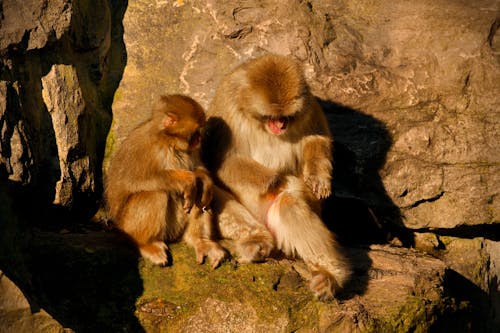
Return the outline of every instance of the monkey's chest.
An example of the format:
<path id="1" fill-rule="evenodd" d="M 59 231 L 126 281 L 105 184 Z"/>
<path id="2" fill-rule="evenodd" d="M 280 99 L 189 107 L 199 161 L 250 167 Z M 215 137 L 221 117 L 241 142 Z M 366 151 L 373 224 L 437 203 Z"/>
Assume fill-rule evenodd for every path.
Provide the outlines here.
<path id="1" fill-rule="evenodd" d="M 299 168 L 298 155 L 298 148 L 296 145 L 284 142 L 279 142 L 277 143 L 273 141 L 253 146 L 251 147 L 251 157 L 259 163 L 273 170 L 280 171 L 290 172 L 295 174 Z"/>

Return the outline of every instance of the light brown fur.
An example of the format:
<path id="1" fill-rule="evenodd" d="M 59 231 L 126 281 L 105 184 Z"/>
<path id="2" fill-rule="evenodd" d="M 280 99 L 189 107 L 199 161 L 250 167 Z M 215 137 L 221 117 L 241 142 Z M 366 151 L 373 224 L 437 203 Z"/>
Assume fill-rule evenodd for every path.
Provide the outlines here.
<path id="1" fill-rule="evenodd" d="M 205 114 L 200 105 L 189 97 L 180 95 L 161 96 L 154 110 L 151 118 L 131 132 L 118 149 L 112 158 L 105 178 L 105 195 L 110 215 L 117 227 L 129 235 L 135 242 L 143 256 L 156 264 L 163 265 L 168 262 L 166 242 L 182 239 L 195 248 L 197 261 L 201 263 L 205 256 L 209 258 L 213 267 L 217 266 L 226 254 L 221 246 L 212 239 L 213 231 L 212 214 L 209 208 L 212 199 L 213 185 L 207 170 L 201 164 L 199 153 L 201 127 L 205 125 Z"/>
<path id="2" fill-rule="evenodd" d="M 270 230 L 274 238 L 276 247 L 288 255 L 302 257 L 314 274 L 309 287 L 321 299 L 331 298 L 345 283 L 349 275 L 349 266 L 333 236 L 320 219 L 321 200 L 331 195 L 332 153 L 332 139 L 326 119 L 320 106 L 310 92 L 300 66 L 289 58 L 275 55 L 268 55 L 250 61 L 239 66 L 222 81 L 208 111 L 209 118 L 203 146 L 203 156 L 209 168 L 221 186 L 229 190 L 260 224 L 267 226 L 267 231 L 258 231 L 264 238 Z M 227 234 L 237 235 L 235 228 L 249 228 L 244 220 L 238 225 L 227 225 L 223 219 L 219 219 L 219 227 L 223 236 Z"/>

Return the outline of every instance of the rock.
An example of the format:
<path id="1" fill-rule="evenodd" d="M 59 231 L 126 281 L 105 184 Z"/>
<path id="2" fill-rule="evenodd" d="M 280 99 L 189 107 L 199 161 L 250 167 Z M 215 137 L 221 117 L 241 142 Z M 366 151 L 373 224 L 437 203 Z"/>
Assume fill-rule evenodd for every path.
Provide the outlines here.
<path id="1" fill-rule="evenodd" d="M 7 0 L 2 3 L 0 19 L 0 111 L 0 171 L 18 187 L 11 194 L 18 196 L 18 200 L 36 201 L 31 213 L 35 216 L 44 216 L 63 211 L 84 218 L 94 215 L 101 198 L 102 186 L 102 163 L 107 135 L 111 121 L 111 100 L 123 68 L 123 60 L 120 54 L 123 49 L 120 30 L 124 4 L 102 0 L 93 2 L 61 0 L 47 2 L 33 1 L 20 2 Z M 32 200 L 33 196 L 43 200 Z"/>
<path id="2" fill-rule="evenodd" d="M 5 333 L 43 332 L 52 333 L 63 333 L 75 332 L 70 329 L 66 329 L 49 315 L 45 310 L 41 309 L 33 313 L 28 301 L 19 288 L 0 270 L 0 330 Z"/>
<path id="3" fill-rule="evenodd" d="M 219 80 L 238 63 L 268 52 L 290 55 L 303 64 L 309 82 L 327 114 L 335 140 L 333 197 L 325 203 L 325 221 L 335 230 L 344 232 L 350 241 L 380 241 L 386 238 L 380 233 L 388 232 L 394 243 L 419 247 L 444 260 L 449 266 L 453 286 L 463 284 L 475 297 L 462 299 L 470 303 L 496 304 L 498 274 L 494 270 L 499 264 L 484 265 L 488 260 L 498 260 L 486 251 L 465 247 L 447 248 L 440 236 L 471 239 L 484 237 L 483 229 L 498 230 L 500 215 L 499 189 L 500 165 L 497 143 L 500 139 L 498 83 L 500 79 L 498 0 L 482 0 L 476 3 L 425 0 L 413 2 L 311 1 L 304 2 L 252 1 L 229 3 L 206 0 L 184 2 L 147 4 L 139 1 L 129 1 L 124 21 L 124 40 L 127 50 L 127 64 L 113 103 L 113 124 L 107 151 L 108 157 L 133 127 L 148 117 L 155 99 L 163 93 L 184 93 L 198 99 L 205 108 L 209 104 Z M 473 263 L 481 263 L 482 271 L 470 270 Z M 214 306 L 224 310 L 227 305 L 215 302 Z M 253 311 L 243 310 L 251 318 Z"/>
<path id="4" fill-rule="evenodd" d="M 340 301 L 320 302 L 314 299 L 307 286 L 307 269 L 301 260 L 272 260 L 259 264 L 238 265 L 233 261 L 226 262 L 214 270 L 208 265 L 196 264 L 193 250 L 183 244 L 171 244 L 172 266 L 160 267 L 138 258 L 136 253 L 122 237 L 112 232 L 81 230 L 79 233 L 38 233 L 33 239 L 26 260 L 33 288 L 29 298 L 38 300 L 37 305 L 75 331 L 115 330 L 195 332 L 291 332 L 355 332 L 406 331 L 410 330 L 423 331 L 438 328 L 444 314 L 457 313 L 458 305 L 448 302 L 445 296 L 448 276 L 443 262 L 413 250 L 375 245 L 368 248 L 351 248 L 348 253 L 355 265 L 356 273 L 348 293 Z"/>
<path id="5" fill-rule="evenodd" d="M 81 121 L 85 116 L 86 107 L 75 68 L 69 65 L 54 65 L 49 73 L 42 78 L 42 97 L 52 120 L 57 148 L 61 174 L 60 180 L 56 183 L 54 203 L 58 205 L 71 206 L 74 200 L 74 194 L 91 193 L 95 191 L 93 170 L 90 169 L 90 156 L 80 153 L 85 150 L 86 138 L 82 137 L 85 133 L 82 127 Z"/>
<path id="6" fill-rule="evenodd" d="M 69 28 L 72 14 L 71 7 L 67 0 L 61 0 L 41 2 L 36 0 L 29 0 L 20 2 L 13 0 L 4 0 L 1 5 L 0 30 L 0 50 L 4 50 L 10 47 L 15 47 L 19 44 L 24 43 L 27 50 L 37 49 L 41 49 L 49 42 L 59 39 Z"/>
<path id="7" fill-rule="evenodd" d="M 33 154 L 28 143 L 29 140 L 27 135 L 25 122 L 16 113 L 19 107 L 19 95 L 18 91 L 19 87 L 18 82 L 14 82 L 0 81 L 0 158 L 1 164 L 5 169 L 8 179 L 23 184 L 29 183 L 32 177 L 31 172 L 31 168 L 33 164 Z"/>
<path id="8" fill-rule="evenodd" d="M 485 245 L 489 258 L 489 276 L 488 281 L 489 307 L 488 306 L 489 312 L 488 316 L 491 320 L 491 328 L 500 327 L 500 242 L 496 241 L 486 240 Z"/>
<path id="9" fill-rule="evenodd" d="M 269 52 L 291 55 L 303 63 L 314 93 L 323 100 L 331 122 L 337 149 L 346 149 L 355 169 L 346 167 L 346 155 L 338 156 L 336 167 L 347 170 L 345 177 L 336 177 L 334 187 L 337 196 L 360 199 L 375 209 L 379 219 L 415 229 L 430 228 L 451 228 L 462 225 L 477 225 L 498 222 L 500 217 L 498 196 L 499 155 L 496 151 L 500 100 L 497 87 L 500 76 L 496 19 L 500 6 L 496 0 L 485 0 L 474 4 L 431 0 L 412 3 L 377 2 L 369 5 L 359 1 L 341 1 L 334 4 L 315 1 L 293 3 L 246 1 L 244 5 L 211 1 L 189 1 L 178 7 L 166 2 L 154 5 L 130 0 L 124 22 L 128 60 L 113 106 L 113 138 L 118 144 L 132 128 L 149 116 L 153 101 L 162 93 L 187 93 L 207 106 L 221 77 L 239 62 Z M 392 212 L 396 206 L 404 220 L 383 213 L 389 207 Z M 358 113 L 372 118 L 360 126 Z M 339 104 L 344 106 L 344 114 L 339 114 Z M 361 139 L 353 138 L 353 130 Z"/>

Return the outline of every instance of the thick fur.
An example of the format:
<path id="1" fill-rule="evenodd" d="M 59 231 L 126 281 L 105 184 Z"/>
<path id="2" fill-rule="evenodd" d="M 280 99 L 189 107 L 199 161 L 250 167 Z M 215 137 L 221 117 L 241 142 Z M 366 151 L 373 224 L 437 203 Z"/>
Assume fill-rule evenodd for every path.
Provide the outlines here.
<path id="1" fill-rule="evenodd" d="M 347 280 L 349 273 L 348 265 L 332 235 L 320 219 L 320 200 L 331 195 L 332 153 L 332 138 L 322 109 L 310 92 L 300 66 L 289 58 L 275 55 L 268 55 L 250 61 L 239 66 L 222 81 L 208 110 L 209 118 L 203 146 L 203 158 L 219 184 L 230 191 L 261 225 L 266 225 L 274 237 L 276 247 L 289 255 L 296 255 L 304 259 L 314 273 L 310 288 L 321 298 L 330 298 Z M 232 228 L 248 228 L 248 222 L 237 225 L 227 225 L 219 218 L 221 233 L 238 234 Z"/>
<path id="2" fill-rule="evenodd" d="M 142 255 L 156 264 L 163 265 L 167 263 L 166 246 L 165 241 L 179 240 L 184 234 L 184 239 L 195 248 L 198 261 L 202 261 L 205 256 L 209 257 L 214 267 L 223 259 L 225 251 L 212 239 L 212 217 L 210 212 L 205 212 L 212 198 L 212 182 L 207 171 L 201 164 L 199 153 L 200 142 L 195 135 L 205 123 L 205 116 L 202 107 L 189 97 L 178 95 L 162 96 L 154 110 L 151 118 L 131 132 L 112 157 L 105 181 L 105 196 L 110 215 L 117 227 L 129 235 L 136 243 Z"/>

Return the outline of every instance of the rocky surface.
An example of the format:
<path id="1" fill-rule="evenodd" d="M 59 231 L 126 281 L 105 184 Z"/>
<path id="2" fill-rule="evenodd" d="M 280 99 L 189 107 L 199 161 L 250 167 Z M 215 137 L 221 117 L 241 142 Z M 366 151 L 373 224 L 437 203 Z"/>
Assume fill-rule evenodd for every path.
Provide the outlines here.
<path id="1" fill-rule="evenodd" d="M 1 270 L 0 273 L 0 302 L 0 327 L 2 331 L 6 333 L 25 332 L 52 332 L 56 333 L 63 332 L 74 332 L 70 329 L 65 329 L 44 310 L 32 311 L 30 304 L 21 291 Z"/>
<path id="2" fill-rule="evenodd" d="M 167 2 L 146 3 L 141 1 L 130 1 L 124 19 L 128 61 L 113 106 L 115 139 L 119 141 L 139 122 L 149 115 L 153 101 L 161 93 L 186 93 L 198 99 L 207 106 L 221 77 L 239 62 L 269 52 L 290 55 L 303 63 L 314 93 L 326 103 L 326 108 L 331 114 L 332 127 L 337 143 L 351 153 L 357 168 L 353 170 L 359 186 L 366 180 L 364 191 L 354 192 L 351 183 L 344 187 L 340 178 L 335 185 L 352 193 L 336 193 L 358 197 L 374 206 L 388 204 L 380 199 L 380 191 L 386 191 L 388 198 L 402 211 L 404 225 L 411 229 L 450 228 L 462 225 L 490 224 L 499 221 L 500 207 L 498 192 L 500 154 L 496 143 L 500 140 L 499 120 L 500 40 L 497 33 L 500 4 L 494 0 L 486 0 L 469 4 L 465 1 L 428 1 L 392 3 L 388 2 L 342 1 L 329 4 L 322 1 L 238 1 L 230 4 L 207 0 L 203 1 L 186 1 L 184 5 L 176 7 Z M 374 184 L 369 168 L 379 168 L 381 184 Z M 356 112 L 370 117 L 371 121 L 358 122 Z M 342 105 L 349 114 L 340 114 L 333 104 Z M 386 133 L 373 133 L 378 127 L 385 127 Z"/>
<path id="3" fill-rule="evenodd" d="M 115 40 L 111 36 L 121 28 L 121 18 L 124 9 L 107 1 L 12 1 L 2 1 L 0 20 L 0 174 L 16 184 L 29 186 L 31 193 L 36 193 L 43 198 L 40 210 L 51 204 L 66 211 L 73 210 L 91 217 L 101 196 L 102 160 L 107 136 L 111 121 L 111 99 L 123 69 L 120 53 L 124 52 L 122 39 Z M 116 13 L 111 16 L 112 8 Z M 113 19 L 117 23 L 112 26 Z"/>
<path id="4" fill-rule="evenodd" d="M 2 331 L 30 329 L 93 331 L 102 326 L 111 331 L 160 331 L 178 327 L 218 331 L 253 330 L 313 332 L 356 331 L 428 331 L 455 324 L 455 331 L 492 331 L 500 325 L 500 242 L 499 161 L 500 3 L 496 0 L 465 1 L 461 0 L 385 1 L 305 1 L 251 0 L 227 2 L 208 0 L 170 1 L 69 0 L 41 1 L 3 0 L 0 4 L 0 269 L 7 274 L 1 277 L 0 311 Z M 189 250 L 175 246 L 176 265 L 166 268 L 149 267 L 112 234 L 79 230 L 98 209 L 102 188 L 102 164 L 131 129 L 148 116 L 154 100 L 162 93 L 187 93 L 207 106 L 221 77 L 239 62 L 269 52 L 290 55 L 303 63 L 308 80 L 326 112 L 335 138 L 334 196 L 327 201 L 324 220 L 352 248 L 353 260 L 359 264 L 351 295 L 338 302 L 322 303 L 310 299 L 299 262 L 283 261 L 237 267 L 228 262 L 216 271 L 192 264 Z M 361 247 L 355 244 L 385 243 L 390 238 L 395 245 L 414 247 L 431 254 L 436 260 L 412 250 L 387 246 Z M 59 234 L 41 232 L 38 228 L 56 230 Z"/>
<path id="5" fill-rule="evenodd" d="M 148 332 L 336 332 L 394 332 L 439 330 L 444 323 L 447 328 L 458 327 L 469 320 L 472 309 L 466 301 L 456 305 L 449 297 L 449 279 L 445 264 L 441 261 L 413 250 L 384 246 L 349 248 L 349 254 L 357 272 L 348 291 L 341 299 L 331 302 L 317 302 L 307 288 L 308 271 L 301 261 L 271 259 L 267 263 L 240 265 L 233 261 L 227 261 L 214 271 L 209 265 L 196 265 L 193 250 L 182 243 L 171 245 L 173 265 L 166 267 L 158 267 L 138 258 L 136 253 L 123 237 L 113 232 L 82 230 L 77 231 L 43 232 L 33 236 L 25 258 L 26 266 L 32 275 L 29 285 L 31 303 L 43 307 L 39 310 L 30 309 L 27 300 L 5 275 L 1 276 L 2 299 L 0 315 L 3 320 L 2 332 L 31 332 L 28 328 L 33 327 L 41 332 L 62 332 L 64 326 L 66 331 L 85 332 L 105 331 Z M 450 322 L 450 318 L 458 319 L 457 314 L 463 315 L 461 320 Z M 60 324 L 53 320 L 45 311 L 49 312 Z M 35 326 L 43 322 L 45 326 Z"/>

